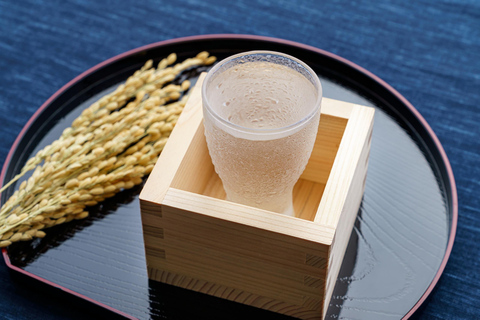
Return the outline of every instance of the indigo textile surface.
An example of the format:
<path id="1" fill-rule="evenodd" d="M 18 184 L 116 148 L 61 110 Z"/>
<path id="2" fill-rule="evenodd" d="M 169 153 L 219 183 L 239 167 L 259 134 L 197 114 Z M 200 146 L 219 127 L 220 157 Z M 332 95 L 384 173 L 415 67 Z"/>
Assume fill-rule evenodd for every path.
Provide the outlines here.
<path id="1" fill-rule="evenodd" d="M 191 35 L 228 33 L 262 35 L 296 41 L 329 51 L 354 62 L 380 77 L 407 98 L 429 123 L 444 147 L 455 174 L 459 199 L 459 220 L 455 244 L 447 266 L 437 286 L 425 305 L 415 316 L 420 319 L 480 319 L 480 66 L 480 2 L 476 0 L 429 0 L 407 1 L 338 0 L 330 1 L 298 0 L 247 0 L 227 1 L 209 0 L 147 1 L 29 0 L 0 0 L 0 167 L 4 163 L 9 149 L 24 125 L 41 104 L 66 83 L 82 72 L 106 59 L 131 49 L 154 42 Z M 15 281 L 4 263 L 0 263 L 0 319 L 79 319 L 93 317 L 82 305 L 69 305 L 49 299 L 41 290 Z"/>

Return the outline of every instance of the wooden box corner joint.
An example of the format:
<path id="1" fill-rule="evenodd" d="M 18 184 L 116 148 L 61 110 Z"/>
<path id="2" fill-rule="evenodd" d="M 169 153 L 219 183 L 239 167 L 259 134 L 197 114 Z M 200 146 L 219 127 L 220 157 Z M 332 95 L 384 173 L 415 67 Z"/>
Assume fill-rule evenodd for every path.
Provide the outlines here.
<path id="1" fill-rule="evenodd" d="M 205 75 L 201 75 L 155 167 L 141 192 L 140 201 L 148 274 L 150 279 L 303 319 L 321 319 L 325 316 L 364 191 L 373 124 L 374 108 L 323 98 L 320 124 L 314 149 L 305 170 L 294 189 L 295 218 L 226 201 L 221 181 L 215 172 L 209 155 L 204 134 L 200 87 Z"/>

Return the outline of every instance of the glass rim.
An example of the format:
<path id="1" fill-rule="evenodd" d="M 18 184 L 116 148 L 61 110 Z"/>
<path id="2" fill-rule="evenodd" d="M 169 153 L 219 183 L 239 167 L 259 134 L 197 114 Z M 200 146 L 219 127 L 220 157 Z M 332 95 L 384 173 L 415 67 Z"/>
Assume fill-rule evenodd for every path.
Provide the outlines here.
<path id="1" fill-rule="evenodd" d="M 323 95 L 321 83 L 319 78 L 312 68 L 299 59 L 284 53 L 266 50 L 256 50 L 252 51 L 247 51 L 230 56 L 220 61 L 211 68 L 204 79 L 202 86 L 202 97 L 204 110 L 208 112 L 212 117 L 223 125 L 234 131 L 251 136 L 255 136 L 261 140 L 267 139 L 271 136 L 283 134 L 282 136 L 288 136 L 290 132 L 294 133 L 302 128 L 319 112 Z M 254 56 L 257 55 L 274 55 L 289 59 L 303 67 L 311 77 L 314 83 L 312 83 L 316 88 L 318 93 L 317 98 L 311 111 L 303 118 L 291 124 L 282 127 L 266 129 L 256 128 L 250 128 L 233 123 L 222 117 L 218 113 L 213 110 L 206 94 L 209 81 L 221 67 L 230 62 L 246 56 Z"/>

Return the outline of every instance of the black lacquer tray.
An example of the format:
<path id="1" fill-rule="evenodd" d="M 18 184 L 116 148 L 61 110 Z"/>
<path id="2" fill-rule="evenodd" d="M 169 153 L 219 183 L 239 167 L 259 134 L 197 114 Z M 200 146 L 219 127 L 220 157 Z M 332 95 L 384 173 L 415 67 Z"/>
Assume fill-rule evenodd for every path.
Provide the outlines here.
<path id="1" fill-rule="evenodd" d="M 1 177 L 2 184 L 11 179 L 33 153 L 53 141 L 72 120 L 96 98 L 114 88 L 149 59 L 159 60 L 174 51 L 181 60 L 206 50 L 220 59 L 239 52 L 260 49 L 284 52 L 305 61 L 317 72 L 322 81 L 324 96 L 377 108 L 365 194 L 349 244 L 327 315 L 327 319 L 405 319 L 411 317 L 432 291 L 445 267 L 454 241 L 458 211 L 455 183 L 451 168 L 441 145 L 427 123 L 408 101 L 382 80 L 349 61 L 319 49 L 284 40 L 244 35 L 211 35 L 176 39 L 153 44 L 130 51 L 101 63 L 72 80 L 45 102 L 27 123 L 15 142 L 5 162 Z M 2 253 L 11 270 L 32 281 L 40 281 L 65 295 L 72 295 L 77 300 L 91 302 L 111 312 L 111 316 L 144 319 L 289 319 L 284 316 L 154 282 L 147 279 L 138 197 L 140 187 L 123 192 L 92 209 L 89 218 L 48 229 L 46 238 L 12 245 Z M 196 77 L 205 67 L 190 71 L 187 77 Z M 12 193 L 11 189 L 2 195 L 2 203 Z"/>

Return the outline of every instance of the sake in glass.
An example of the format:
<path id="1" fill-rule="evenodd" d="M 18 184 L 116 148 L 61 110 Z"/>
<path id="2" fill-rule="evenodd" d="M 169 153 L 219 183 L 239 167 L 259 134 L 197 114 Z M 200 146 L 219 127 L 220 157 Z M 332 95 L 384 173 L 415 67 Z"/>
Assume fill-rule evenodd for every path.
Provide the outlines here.
<path id="1" fill-rule="evenodd" d="M 308 65 L 293 57 L 282 53 L 267 51 L 252 51 L 232 56 L 216 64 L 207 74 L 202 89 L 203 110 L 206 142 L 216 171 L 221 179 L 229 201 L 288 215 L 294 216 L 292 196 L 294 186 L 304 170 L 313 149 L 319 123 L 322 94 L 321 84 L 316 74 Z"/>

